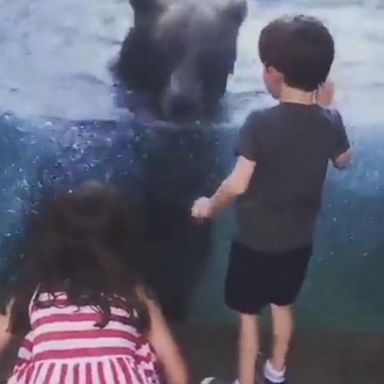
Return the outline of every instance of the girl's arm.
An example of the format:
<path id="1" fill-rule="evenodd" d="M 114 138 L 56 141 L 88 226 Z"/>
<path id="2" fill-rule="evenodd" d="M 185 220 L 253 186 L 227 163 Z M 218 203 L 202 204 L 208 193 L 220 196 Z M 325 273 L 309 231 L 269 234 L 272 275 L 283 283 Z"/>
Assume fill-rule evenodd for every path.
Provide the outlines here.
<path id="1" fill-rule="evenodd" d="M 151 324 L 150 330 L 148 336 L 149 341 L 152 345 L 159 360 L 163 366 L 165 371 L 166 379 L 167 384 L 188 384 L 189 379 L 186 365 L 178 347 L 159 306 L 155 301 L 149 298 L 142 292 L 140 292 L 140 296 L 147 306 L 150 318 Z"/>
<path id="2" fill-rule="evenodd" d="M 5 312 L 5 314 L 1 313 L 0 314 L 0 355 L 8 345 L 12 337 L 12 336 L 8 329 L 9 328 L 9 324 L 11 308 L 14 302 L 10 302 L 7 306 Z"/>

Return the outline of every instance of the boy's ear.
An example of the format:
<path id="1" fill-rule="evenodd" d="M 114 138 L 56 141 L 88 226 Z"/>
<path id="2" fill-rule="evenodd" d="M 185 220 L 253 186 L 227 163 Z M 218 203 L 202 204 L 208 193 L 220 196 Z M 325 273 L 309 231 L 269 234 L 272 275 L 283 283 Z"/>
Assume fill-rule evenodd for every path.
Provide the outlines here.
<path id="1" fill-rule="evenodd" d="M 284 76 L 283 73 L 282 73 L 273 66 L 265 66 L 265 70 L 270 77 L 271 75 L 274 79 L 279 80 L 284 80 Z"/>
<path id="2" fill-rule="evenodd" d="M 281 93 L 281 89 L 284 82 L 284 75 L 274 67 L 272 66 L 266 66 L 265 64 L 264 69 L 264 75 L 263 73 L 265 83 L 269 92 L 273 98 L 278 99 L 279 99 Z"/>

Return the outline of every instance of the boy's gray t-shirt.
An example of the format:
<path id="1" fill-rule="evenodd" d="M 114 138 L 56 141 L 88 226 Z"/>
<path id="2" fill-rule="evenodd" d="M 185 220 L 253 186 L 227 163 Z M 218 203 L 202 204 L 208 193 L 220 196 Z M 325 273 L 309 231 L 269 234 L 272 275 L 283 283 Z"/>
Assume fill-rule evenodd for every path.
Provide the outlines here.
<path id="1" fill-rule="evenodd" d="M 237 241 L 255 250 L 269 252 L 282 251 L 302 246 L 312 242 L 316 218 L 321 207 L 322 189 L 329 161 L 348 150 L 349 142 L 341 116 L 337 111 L 323 108 L 317 105 L 306 105 L 291 103 L 282 103 L 277 106 L 252 113 L 240 131 L 236 154 L 256 162 L 256 167 L 246 192 L 238 198 L 236 205 L 238 228 Z"/>

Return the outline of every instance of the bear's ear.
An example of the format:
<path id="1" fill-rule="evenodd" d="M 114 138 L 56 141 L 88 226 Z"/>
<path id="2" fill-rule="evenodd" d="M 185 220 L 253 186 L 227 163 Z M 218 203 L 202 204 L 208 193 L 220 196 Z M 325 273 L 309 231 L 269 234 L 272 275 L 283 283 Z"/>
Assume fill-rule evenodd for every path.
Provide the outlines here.
<path id="1" fill-rule="evenodd" d="M 135 16 L 142 17 L 152 17 L 159 13 L 163 11 L 165 7 L 161 0 L 130 0 L 130 3 L 134 11 L 135 15 Z"/>
<path id="2" fill-rule="evenodd" d="M 247 7 L 247 1 L 245 0 L 229 0 L 227 4 L 222 10 L 223 15 L 228 19 L 240 26 L 246 17 L 248 8 Z"/>

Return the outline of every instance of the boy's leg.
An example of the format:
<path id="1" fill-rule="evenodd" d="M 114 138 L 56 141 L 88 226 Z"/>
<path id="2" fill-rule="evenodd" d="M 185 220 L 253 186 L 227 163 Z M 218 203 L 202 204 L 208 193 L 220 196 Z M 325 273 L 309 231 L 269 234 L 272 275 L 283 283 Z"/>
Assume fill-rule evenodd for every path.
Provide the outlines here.
<path id="1" fill-rule="evenodd" d="M 238 379 L 241 384 L 255 384 L 256 370 L 256 362 L 259 351 L 259 317 L 254 315 L 240 314 L 240 325 L 238 343 Z"/>
<path id="2" fill-rule="evenodd" d="M 271 304 L 272 311 L 273 333 L 272 356 L 265 364 L 264 370 L 265 383 L 286 383 L 285 377 L 286 367 L 286 360 L 293 331 L 293 318 L 291 306 L 279 306 Z"/>
<path id="3" fill-rule="evenodd" d="M 241 384 L 254 384 L 256 373 L 256 362 L 259 351 L 259 315 L 262 309 L 269 303 L 268 288 L 270 277 L 269 271 L 270 257 L 260 252 L 255 251 L 241 244 L 234 242 L 231 248 L 230 258 L 225 287 L 225 301 L 228 307 L 236 312 L 239 316 L 240 325 L 238 339 L 238 379 Z"/>
<path id="4" fill-rule="evenodd" d="M 294 323 L 292 307 L 299 293 L 305 277 L 309 260 L 312 252 L 312 244 L 308 245 L 281 253 L 276 262 L 276 266 L 273 283 L 273 293 L 271 303 L 273 327 L 273 343 L 271 359 L 266 362 L 264 369 L 264 375 L 270 382 L 277 383 L 286 383 L 285 378 L 285 372 L 286 360 L 293 331 Z"/>
<path id="5" fill-rule="evenodd" d="M 281 306 L 271 305 L 272 312 L 273 328 L 273 339 L 272 354 L 271 363 L 273 368 L 277 371 L 284 371 L 285 367 L 286 359 L 294 327 L 294 322 L 292 310 L 292 306 Z"/>

